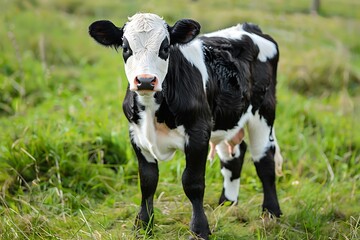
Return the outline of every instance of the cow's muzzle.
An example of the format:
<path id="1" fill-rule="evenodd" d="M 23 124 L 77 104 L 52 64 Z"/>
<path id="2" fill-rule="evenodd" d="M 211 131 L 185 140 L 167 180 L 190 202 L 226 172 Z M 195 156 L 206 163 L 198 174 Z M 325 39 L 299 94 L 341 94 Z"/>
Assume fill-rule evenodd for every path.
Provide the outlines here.
<path id="1" fill-rule="evenodd" d="M 153 91 L 157 89 L 158 80 L 157 77 L 149 74 L 142 74 L 144 75 L 139 75 L 135 77 L 134 84 L 137 88 L 136 90 L 141 91 L 145 90 L 146 91 Z"/>

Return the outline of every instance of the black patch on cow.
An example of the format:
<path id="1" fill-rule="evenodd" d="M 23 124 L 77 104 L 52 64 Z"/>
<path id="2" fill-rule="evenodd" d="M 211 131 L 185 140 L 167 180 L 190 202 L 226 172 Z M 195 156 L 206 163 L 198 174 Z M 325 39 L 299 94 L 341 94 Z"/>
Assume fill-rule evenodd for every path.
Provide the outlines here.
<path id="1" fill-rule="evenodd" d="M 141 104 L 137 102 L 136 97 L 137 94 L 134 92 L 129 90 L 129 86 L 128 86 L 124 100 L 122 105 L 124 113 L 129 122 L 133 122 L 137 124 L 140 118 L 139 113 L 140 112 L 145 110 L 145 107 L 141 105 Z"/>
<path id="2" fill-rule="evenodd" d="M 272 70 L 273 68 L 269 62 L 256 61 L 252 64 L 253 69 L 257 69 L 253 73 L 253 77 L 254 79 L 252 89 L 252 93 L 251 102 L 253 106 L 252 110 L 253 114 L 258 110 L 260 115 L 266 119 L 269 126 L 272 126 L 275 118 L 275 107 L 276 103 L 275 94 L 275 85 L 273 81 L 274 78 Z"/>
<path id="3" fill-rule="evenodd" d="M 169 41 L 167 37 L 165 37 L 165 38 L 162 42 L 160 46 L 159 53 L 159 57 L 164 60 L 166 61 L 168 59 L 170 50 L 170 46 Z"/>
<path id="4" fill-rule="evenodd" d="M 131 48 L 126 37 L 124 37 L 123 40 L 122 49 L 123 47 L 123 57 L 125 64 L 127 61 L 127 60 L 133 53 Z"/>
<path id="5" fill-rule="evenodd" d="M 199 70 L 184 57 L 178 47 L 174 46 L 171 49 L 169 61 L 169 68 L 163 86 L 163 91 L 171 113 L 173 114 L 176 126 L 183 125 L 187 129 L 198 121 L 203 121 L 203 124 L 210 126 L 211 113 L 207 101 L 205 93 L 201 74 Z M 206 129 L 209 127 L 203 126 L 198 128 Z"/>
<path id="6" fill-rule="evenodd" d="M 165 98 L 162 93 L 159 92 L 155 93 L 155 94 L 156 103 L 161 105 L 160 106 L 159 108 L 155 113 L 155 115 L 157 119 L 157 122 L 161 123 L 165 123 L 170 129 L 175 129 L 176 127 L 175 118 L 173 114 L 170 110 Z"/>
<path id="7" fill-rule="evenodd" d="M 211 107 L 214 123 L 213 130 L 225 130 L 233 128 L 237 123 L 242 115 L 247 109 L 249 105 L 251 97 L 251 85 L 252 81 L 251 68 L 251 64 L 258 55 L 259 49 L 248 36 L 244 36 L 241 40 L 232 40 L 219 37 L 202 37 L 205 47 L 205 60 L 209 70 L 210 78 L 208 82 L 207 91 L 208 100 Z"/>

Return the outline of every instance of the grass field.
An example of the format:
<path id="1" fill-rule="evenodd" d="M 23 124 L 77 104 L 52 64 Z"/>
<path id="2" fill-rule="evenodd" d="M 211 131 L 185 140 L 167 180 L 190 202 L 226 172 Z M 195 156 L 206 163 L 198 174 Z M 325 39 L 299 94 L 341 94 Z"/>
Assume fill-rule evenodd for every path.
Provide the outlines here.
<path id="1" fill-rule="evenodd" d="M 160 180 L 155 198 L 155 229 L 153 237 L 135 235 L 132 229 L 140 200 L 136 160 L 129 143 L 126 120 L 120 108 L 127 82 L 124 74 L 121 53 L 98 46 L 88 35 L 87 30 L 89 24 L 98 19 L 109 19 L 121 26 L 135 12 L 153 12 L 163 16 L 171 25 L 179 18 L 193 18 L 201 23 L 203 33 L 247 21 L 259 24 L 263 31 L 271 35 L 278 41 L 281 53 L 278 80 L 277 136 L 284 159 L 284 175 L 277 179 L 279 200 L 284 214 L 278 221 L 264 222 L 261 217 L 262 190 L 249 154 L 244 165 L 238 206 L 216 206 L 223 185 L 219 161 L 207 166 L 205 204 L 213 239 L 360 239 L 360 29 L 360 2 L 356 0 L 335 0 L 323 1 L 319 15 L 309 14 L 310 0 L 290 1 L 281 0 L 257 1 L 214 0 L 182 1 L 148 0 L 101 1 L 59 0 L 0 0 L 0 225 L 0 239 L 187 239 L 189 235 L 188 225 L 192 208 L 182 189 L 181 176 L 184 165 L 183 155 L 179 152 L 172 161 L 160 164 Z"/>

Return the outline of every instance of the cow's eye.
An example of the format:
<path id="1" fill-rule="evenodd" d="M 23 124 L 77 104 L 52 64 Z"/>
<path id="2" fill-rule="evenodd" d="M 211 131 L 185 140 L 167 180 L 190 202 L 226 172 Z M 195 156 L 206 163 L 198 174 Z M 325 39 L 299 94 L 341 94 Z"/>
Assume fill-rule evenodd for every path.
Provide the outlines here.
<path id="1" fill-rule="evenodd" d="M 163 53 L 168 54 L 169 52 L 169 46 L 168 46 L 166 47 L 165 47 L 162 49 Z"/>
<path id="2" fill-rule="evenodd" d="M 167 38 L 165 38 L 161 44 L 160 46 L 159 53 L 159 57 L 164 60 L 166 60 L 168 58 L 170 49 L 169 42 Z"/>
<path id="3" fill-rule="evenodd" d="M 167 46 L 165 47 L 161 49 L 160 48 L 159 56 L 163 59 L 165 60 L 168 56 L 169 52 L 169 46 Z"/>
<path id="4" fill-rule="evenodd" d="M 124 36 L 122 48 L 123 50 L 123 56 L 125 63 L 127 59 L 132 55 L 132 51 L 126 38 Z"/>

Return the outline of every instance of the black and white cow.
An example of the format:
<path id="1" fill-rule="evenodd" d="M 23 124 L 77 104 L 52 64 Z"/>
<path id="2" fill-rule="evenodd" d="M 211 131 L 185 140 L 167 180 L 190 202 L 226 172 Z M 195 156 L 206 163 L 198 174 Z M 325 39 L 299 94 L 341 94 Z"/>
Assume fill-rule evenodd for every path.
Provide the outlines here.
<path id="1" fill-rule="evenodd" d="M 193 211 L 190 229 L 199 237 L 207 239 L 210 233 L 207 219 L 203 207 L 203 200 L 205 185 L 205 166 L 210 144 L 209 158 L 214 158 L 215 150 L 221 161 L 221 172 L 224 178 L 223 190 L 219 199 L 220 204 L 226 201 L 237 203 L 240 183 L 240 175 L 247 145 L 243 140 L 245 125 L 249 136 L 250 151 L 259 177 L 262 183 L 264 192 L 263 209 L 278 217 L 281 213 L 277 197 L 275 183 L 275 173 L 281 173 L 282 159 L 275 135 L 274 125 L 276 100 L 275 93 L 277 65 L 279 56 L 277 44 L 270 36 L 263 34 L 259 27 L 247 23 L 204 35 L 196 38 L 200 30 L 200 24 L 190 19 L 183 19 L 176 22 L 174 26 L 170 26 L 161 18 L 155 14 L 141 13 L 130 17 L 128 22 L 122 27 L 116 27 L 112 22 L 105 20 L 94 22 L 89 28 L 90 35 L 100 44 L 123 49 L 123 58 L 125 62 L 125 70 L 129 84 L 123 104 L 123 110 L 129 122 L 129 130 L 132 145 L 138 159 L 142 198 L 141 207 L 136 219 L 136 227 L 147 227 L 151 229 L 153 225 L 153 199 L 158 181 L 158 162 L 172 158 L 176 150 L 180 149 L 185 153 L 186 165 L 182 178 L 184 192 L 191 202 Z"/>

